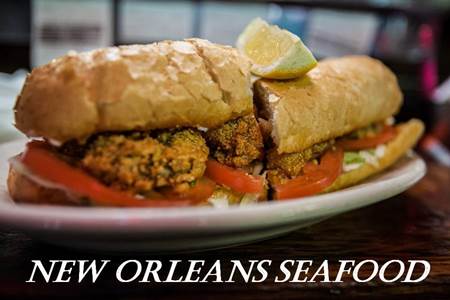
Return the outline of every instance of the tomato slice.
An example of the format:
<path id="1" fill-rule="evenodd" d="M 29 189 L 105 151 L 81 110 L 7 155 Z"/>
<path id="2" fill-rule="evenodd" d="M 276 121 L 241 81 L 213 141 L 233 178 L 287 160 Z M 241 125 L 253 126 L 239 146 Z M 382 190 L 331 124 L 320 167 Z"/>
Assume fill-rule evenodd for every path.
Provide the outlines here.
<path id="1" fill-rule="evenodd" d="M 377 135 L 372 137 L 368 137 L 359 139 L 345 139 L 337 141 L 336 145 L 346 150 L 350 151 L 367 149 L 371 148 L 375 148 L 377 146 L 388 142 L 395 138 L 397 133 L 395 127 L 391 126 L 385 126 L 381 132 Z"/>
<path id="2" fill-rule="evenodd" d="M 205 176 L 209 178 L 215 182 L 219 184 L 225 185 L 234 191 L 241 193 L 262 193 L 264 190 L 264 182 L 262 176 L 254 176 L 249 174 L 242 170 L 229 167 L 216 161 L 211 159 L 207 161 L 207 167 L 205 172 Z"/>
<path id="3" fill-rule="evenodd" d="M 166 198 L 157 198 L 153 199 L 145 198 L 137 198 L 127 193 L 110 188 L 100 182 L 80 169 L 72 166 L 55 156 L 44 142 L 36 141 L 32 141 L 27 144 L 26 150 L 21 157 L 22 163 L 34 173 L 38 176 L 44 179 L 60 185 L 78 195 L 88 197 L 94 205 L 103 206 L 138 207 L 157 207 L 186 206 L 194 204 L 206 199 L 211 195 L 214 190 L 210 188 L 210 183 L 207 188 L 203 183 L 196 187 L 195 193 L 201 193 L 202 200 L 197 197 L 193 199 L 182 197 L 168 199 Z"/>
<path id="4" fill-rule="evenodd" d="M 329 150 L 323 155 L 319 164 L 315 164 L 311 162 L 307 163 L 303 169 L 304 174 L 290 180 L 285 183 L 281 184 L 275 186 L 275 199 L 279 199 L 279 200 L 291 198 L 302 197 L 316 194 L 324 190 L 333 183 L 342 172 L 342 165 L 344 152 L 341 148 L 337 148 L 334 150 Z"/>
<path id="5" fill-rule="evenodd" d="M 216 185 L 213 181 L 207 178 L 201 178 L 196 181 L 195 185 L 188 190 L 181 193 L 174 192 L 172 189 L 166 189 L 161 192 L 164 197 L 171 198 L 189 199 L 194 200 L 202 201 L 209 198 L 213 193 L 215 189 Z"/>

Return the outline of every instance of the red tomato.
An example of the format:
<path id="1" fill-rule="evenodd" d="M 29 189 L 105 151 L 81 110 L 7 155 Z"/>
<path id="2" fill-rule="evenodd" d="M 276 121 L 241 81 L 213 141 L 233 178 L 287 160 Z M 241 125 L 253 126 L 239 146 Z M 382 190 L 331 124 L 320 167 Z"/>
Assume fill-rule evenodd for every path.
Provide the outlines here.
<path id="1" fill-rule="evenodd" d="M 336 145 L 346 150 L 352 151 L 357 150 L 361 150 L 365 149 L 374 148 L 379 145 L 386 143 L 394 139 L 397 133 L 395 128 L 391 126 L 385 126 L 381 132 L 377 135 L 373 137 L 369 137 L 358 139 L 344 139 L 337 142 Z"/>
<path id="2" fill-rule="evenodd" d="M 170 189 L 166 189 L 161 192 L 164 197 L 171 198 L 189 199 L 194 200 L 202 201 L 209 198 L 213 193 L 215 189 L 216 185 L 214 182 L 206 178 L 202 178 L 196 181 L 195 185 L 188 190 L 181 193 L 177 193 Z"/>
<path id="3" fill-rule="evenodd" d="M 275 199 L 286 199 L 307 196 L 316 194 L 324 190 L 333 183 L 342 172 L 343 154 L 343 149 L 337 148 L 334 150 L 329 150 L 323 155 L 319 164 L 307 163 L 303 170 L 305 175 L 301 175 L 284 183 L 275 186 Z"/>
<path id="4" fill-rule="evenodd" d="M 109 188 L 82 170 L 68 164 L 54 155 L 44 142 L 33 141 L 27 144 L 26 150 L 21 157 L 22 163 L 32 172 L 44 179 L 57 184 L 71 191 L 76 195 L 88 197 L 91 202 L 96 205 L 103 206 L 140 207 L 157 207 L 186 206 L 194 204 L 209 197 L 213 191 L 208 183 L 207 186 L 202 183 L 195 187 L 195 191 L 202 195 L 202 199 L 174 198 L 168 199 L 164 198 L 146 199 L 137 198 L 127 193 Z"/>
<path id="5" fill-rule="evenodd" d="M 226 186 L 235 191 L 241 193 L 259 193 L 263 192 L 264 188 L 264 184 L 262 176 L 254 176 L 249 174 L 242 170 L 229 167 L 214 160 L 207 160 L 207 167 L 205 172 L 205 176 L 209 178 L 215 182 Z"/>

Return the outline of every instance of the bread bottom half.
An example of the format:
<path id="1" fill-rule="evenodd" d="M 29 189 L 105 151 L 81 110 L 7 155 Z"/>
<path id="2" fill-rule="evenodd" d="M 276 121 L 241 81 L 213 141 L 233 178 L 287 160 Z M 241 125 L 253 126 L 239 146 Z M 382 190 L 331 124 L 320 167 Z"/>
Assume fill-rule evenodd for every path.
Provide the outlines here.
<path id="1" fill-rule="evenodd" d="M 384 155 L 378 159 L 378 163 L 376 166 L 368 163 L 366 163 L 357 169 L 341 174 L 333 184 L 324 191 L 329 192 L 339 190 L 356 184 L 366 179 L 371 176 L 379 173 L 383 170 L 394 164 L 397 161 L 409 150 L 413 148 L 423 133 L 424 129 L 424 125 L 423 122 L 417 119 L 413 119 L 407 122 L 397 125 L 398 134 L 395 139 L 386 144 L 386 147 Z"/>
<path id="2" fill-rule="evenodd" d="M 378 173 L 392 165 L 417 143 L 424 130 L 424 124 L 419 120 L 413 119 L 408 122 L 397 125 L 398 133 L 397 137 L 386 145 L 384 156 L 379 159 L 377 166 L 366 163 L 357 169 L 340 175 L 337 179 L 325 192 L 329 192 L 341 189 L 358 183 L 369 177 Z M 33 181 L 26 176 L 18 172 L 11 166 L 9 172 L 7 183 L 10 195 L 15 201 L 20 203 L 43 204 L 72 205 L 82 205 L 77 201 L 70 197 L 63 191 L 58 189 L 45 187 Z"/>
<path id="3" fill-rule="evenodd" d="M 42 204 L 71 205 L 80 205 L 80 203 L 69 197 L 66 192 L 58 189 L 45 187 L 35 182 L 19 172 L 11 165 L 9 171 L 7 182 L 9 193 L 13 200 L 19 203 Z"/>
<path id="4" fill-rule="evenodd" d="M 9 193 L 13 200 L 18 203 L 40 204 L 44 205 L 49 204 L 55 205 L 76 206 L 86 206 L 89 202 L 73 196 L 72 197 L 64 191 L 59 189 L 46 187 L 36 182 L 19 172 L 12 166 L 10 166 L 7 182 Z M 228 190 L 221 188 L 220 191 L 221 198 L 227 199 L 228 203 L 231 205 L 239 205 L 242 195 L 239 196 Z M 267 200 L 267 190 L 265 190 L 255 201 L 261 202 Z M 200 206 L 207 206 L 212 204 L 208 201 L 203 201 L 196 204 Z"/>

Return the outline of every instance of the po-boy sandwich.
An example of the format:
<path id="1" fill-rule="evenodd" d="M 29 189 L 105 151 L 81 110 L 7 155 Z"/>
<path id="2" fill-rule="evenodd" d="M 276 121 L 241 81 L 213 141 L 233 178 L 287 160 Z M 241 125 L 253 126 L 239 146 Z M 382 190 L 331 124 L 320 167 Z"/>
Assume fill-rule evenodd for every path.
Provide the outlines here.
<path id="1" fill-rule="evenodd" d="M 395 76 L 388 68 L 379 61 L 365 56 L 349 56 L 341 58 L 321 61 L 316 68 L 300 78 L 286 81 L 280 81 L 261 79 L 254 84 L 259 117 L 269 148 L 266 158 L 267 162 L 267 175 L 276 199 L 285 199 L 306 196 L 341 189 L 359 182 L 372 175 L 380 172 L 392 164 L 413 147 L 424 131 L 423 122 L 414 119 L 402 124 L 394 125 L 392 116 L 398 112 L 402 103 L 402 95 Z"/>
<path id="2" fill-rule="evenodd" d="M 217 205 L 252 202 L 267 199 L 267 177 L 274 199 L 296 198 L 340 189 L 357 183 L 391 165 L 414 146 L 424 130 L 422 122 L 417 120 L 395 125 L 392 117 L 401 108 L 402 96 L 395 75 L 379 61 L 368 57 L 354 56 L 321 61 L 315 69 L 296 79 L 279 81 L 266 79 L 257 79 L 252 88 L 249 61 L 232 48 L 197 39 L 166 41 L 149 45 L 122 46 L 66 55 L 33 70 L 27 79 L 15 105 L 16 127 L 32 139 L 22 153 L 11 159 L 8 186 L 12 198 L 18 202 L 113 206 L 138 206 L 157 207 L 213 204 Z"/>
<path id="3" fill-rule="evenodd" d="M 265 198 L 265 184 L 262 176 L 263 139 L 253 112 L 252 90 L 248 61 L 233 48 L 214 44 L 201 39 L 191 39 L 183 41 L 165 41 L 153 44 L 115 47 L 67 55 L 34 69 L 28 76 L 15 105 L 15 126 L 33 140 L 28 143 L 24 152 L 12 158 L 8 182 L 9 191 L 13 199 L 19 202 L 100 205 L 105 206 L 139 206 L 160 207 L 204 204 L 215 199 L 226 199 L 231 202 L 254 201 Z"/>

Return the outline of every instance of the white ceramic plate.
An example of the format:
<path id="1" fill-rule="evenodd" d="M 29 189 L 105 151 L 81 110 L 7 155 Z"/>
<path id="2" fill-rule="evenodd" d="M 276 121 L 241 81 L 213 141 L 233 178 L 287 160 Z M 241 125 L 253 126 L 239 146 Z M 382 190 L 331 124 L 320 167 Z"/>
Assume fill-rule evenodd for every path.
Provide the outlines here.
<path id="1" fill-rule="evenodd" d="M 194 251 L 235 245 L 274 237 L 321 221 L 334 215 L 372 204 L 400 193 L 415 183 L 425 174 L 426 168 L 424 161 L 414 154 L 405 157 L 394 166 L 382 174 L 356 186 L 332 193 L 289 201 L 260 203 L 250 206 L 219 209 L 210 207 L 174 208 L 155 209 L 147 208 L 105 208 L 20 205 L 13 203 L 6 190 L 6 181 L 8 169 L 7 159 L 24 149 L 24 140 L 0 145 L 0 224 L 24 232 L 37 239 L 52 243 L 80 249 L 91 250 L 138 252 L 151 251 Z"/>

